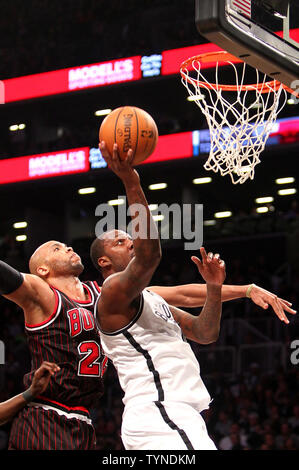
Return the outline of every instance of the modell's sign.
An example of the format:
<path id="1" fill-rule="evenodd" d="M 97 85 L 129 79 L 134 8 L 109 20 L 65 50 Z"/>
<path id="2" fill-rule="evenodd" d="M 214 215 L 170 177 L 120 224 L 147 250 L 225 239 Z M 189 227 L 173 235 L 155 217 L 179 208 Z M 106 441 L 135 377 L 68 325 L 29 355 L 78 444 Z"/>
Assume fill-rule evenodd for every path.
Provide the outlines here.
<path id="1" fill-rule="evenodd" d="M 29 158 L 29 178 L 49 175 L 50 176 L 54 174 L 56 175 L 77 172 L 86 170 L 87 160 L 87 153 L 85 149 L 81 149 L 77 150 L 67 151 L 61 152 L 48 154 Z"/>
<path id="2" fill-rule="evenodd" d="M 104 85 L 134 80 L 140 78 L 140 57 L 134 57 L 130 58 L 122 59 L 74 68 L 69 70 L 68 75 L 68 84 L 69 90 L 79 89 L 89 87 Z"/>

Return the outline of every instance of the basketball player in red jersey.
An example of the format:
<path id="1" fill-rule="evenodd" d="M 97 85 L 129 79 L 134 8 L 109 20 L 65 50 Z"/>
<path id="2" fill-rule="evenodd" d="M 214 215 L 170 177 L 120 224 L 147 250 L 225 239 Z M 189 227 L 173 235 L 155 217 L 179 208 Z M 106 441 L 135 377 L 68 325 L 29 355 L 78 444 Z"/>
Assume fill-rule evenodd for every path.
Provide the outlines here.
<path id="1" fill-rule="evenodd" d="M 23 274 L 0 260 L 0 294 L 20 306 L 24 312 L 26 333 L 32 360 L 32 371 L 23 378 L 26 389 L 31 384 L 35 370 L 39 368 L 43 361 L 53 362 L 59 365 L 60 369 L 51 379 L 48 388 L 43 394 L 36 397 L 24 408 L 20 411 L 13 421 L 9 441 L 9 449 L 50 450 L 95 449 L 95 434 L 89 414 L 89 408 L 96 405 L 103 392 L 102 377 L 105 370 L 106 360 L 102 353 L 100 340 L 94 324 L 93 309 L 94 304 L 99 295 L 99 288 L 95 282 L 81 282 L 78 277 L 84 269 L 80 258 L 71 247 L 56 241 L 49 241 L 38 248 L 31 257 L 29 264 L 30 274 Z"/>

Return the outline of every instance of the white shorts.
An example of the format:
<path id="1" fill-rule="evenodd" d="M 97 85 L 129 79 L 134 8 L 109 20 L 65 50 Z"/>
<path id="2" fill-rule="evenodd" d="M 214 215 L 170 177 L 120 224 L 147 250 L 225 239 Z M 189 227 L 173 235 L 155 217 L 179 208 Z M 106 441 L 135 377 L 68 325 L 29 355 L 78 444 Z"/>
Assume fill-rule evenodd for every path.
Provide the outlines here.
<path id="1" fill-rule="evenodd" d="M 193 407 L 185 403 L 174 402 L 165 404 L 160 402 L 154 402 L 130 407 L 124 410 L 121 433 L 123 443 L 126 450 L 217 450 L 215 444 L 208 435 L 205 423 L 200 413 Z"/>

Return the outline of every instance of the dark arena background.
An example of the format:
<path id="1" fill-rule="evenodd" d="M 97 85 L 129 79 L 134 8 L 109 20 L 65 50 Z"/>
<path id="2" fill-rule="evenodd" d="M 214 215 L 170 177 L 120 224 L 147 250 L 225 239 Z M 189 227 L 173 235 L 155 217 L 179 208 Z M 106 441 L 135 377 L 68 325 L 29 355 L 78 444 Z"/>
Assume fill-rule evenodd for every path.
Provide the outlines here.
<path id="1" fill-rule="evenodd" d="M 96 207 L 125 194 L 122 184 L 108 169 L 98 149 L 98 129 L 107 112 L 119 106 L 132 105 L 147 110 L 157 123 L 160 137 L 154 157 L 138 167 L 143 187 L 154 214 L 156 204 L 203 204 L 203 247 L 220 255 L 226 262 L 226 284 L 245 285 L 254 283 L 291 302 L 298 309 L 299 275 L 299 211 L 297 190 L 299 146 L 299 107 L 296 99 L 289 98 L 270 136 L 253 178 L 242 185 L 233 185 L 229 177 L 205 171 L 203 167 L 209 152 L 209 137 L 206 120 L 195 103 L 189 100 L 180 80 L 179 67 L 182 61 L 207 47 L 207 40 L 199 35 L 194 24 L 194 0 L 134 0 L 105 2 L 100 0 L 38 0 L 9 2 L 0 0 L 0 93 L 4 91 L 0 107 L 0 259 L 23 272 L 28 272 L 28 260 L 34 249 L 47 240 L 57 239 L 71 246 L 82 258 L 85 269 L 81 279 L 99 279 L 89 259 L 89 246 L 95 235 Z M 281 323 L 270 306 L 265 311 L 246 298 L 224 303 L 220 336 L 217 342 L 206 346 L 190 343 L 200 363 L 202 376 L 213 399 L 210 409 L 203 414 L 210 434 L 220 450 L 299 450 L 299 368 L 299 332 L 297 315 L 288 315 L 290 324 Z M 0 338 L 5 351 L 0 366 L 0 403 L 23 391 L 23 375 L 30 370 L 30 358 L 27 348 L 22 309 L 0 297 Z M 122 411 L 122 394 L 114 368 L 110 363 L 105 378 L 105 391 L 100 407 L 91 411 L 99 450 L 123 450 L 120 434 Z M 184 249 L 184 241 L 173 236 L 172 229 L 157 220 L 161 231 L 169 229 L 170 237 L 162 240 L 163 258 L 150 284 L 155 285 L 172 285 L 203 282 L 189 257 L 198 252 Z M 10 422 L 0 427 L 0 449 L 7 450 Z M 164 182 L 164 189 L 150 190 L 149 185 Z M 204 184 L 197 184 L 202 177 L 211 178 Z M 227 218 L 214 215 L 225 211 Z M 197 315 L 201 309 L 189 310 Z"/>

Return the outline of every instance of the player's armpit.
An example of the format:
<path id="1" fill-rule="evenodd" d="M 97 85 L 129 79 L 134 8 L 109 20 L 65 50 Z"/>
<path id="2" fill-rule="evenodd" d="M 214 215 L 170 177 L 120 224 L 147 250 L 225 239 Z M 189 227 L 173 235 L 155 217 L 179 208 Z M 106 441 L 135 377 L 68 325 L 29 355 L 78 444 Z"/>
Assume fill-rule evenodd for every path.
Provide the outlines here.
<path id="1" fill-rule="evenodd" d="M 23 278 L 22 284 L 13 292 L 4 296 L 24 309 L 25 317 L 25 321 L 31 324 L 37 323 L 45 319 L 50 314 L 53 312 L 55 305 L 55 294 L 48 284 L 42 279 L 35 275 L 27 274 L 22 274 Z"/>
<path id="2" fill-rule="evenodd" d="M 111 275 L 104 282 L 101 288 L 101 295 L 98 302 L 97 309 L 97 319 L 100 327 L 103 331 L 112 332 L 125 327 L 132 319 L 135 315 L 140 305 L 141 292 L 146 286 L 148 281 L 144 272 L 139 274 L 135 279 L 135 275 L 139 272 L 132 267 L 124 274 L 128 270 L 129 265 L 125 271 Z M 132 284 L 134 284 L 135 288 L 131 288 Z"/>

